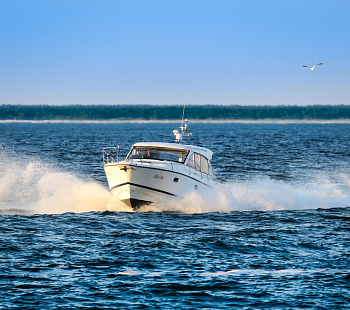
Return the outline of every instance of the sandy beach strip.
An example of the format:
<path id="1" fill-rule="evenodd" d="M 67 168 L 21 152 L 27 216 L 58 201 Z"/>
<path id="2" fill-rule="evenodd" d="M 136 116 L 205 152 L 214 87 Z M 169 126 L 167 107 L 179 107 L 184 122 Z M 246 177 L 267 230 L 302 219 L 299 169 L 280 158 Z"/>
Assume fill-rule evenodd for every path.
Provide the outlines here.
<path id="1" fill-rule="evenodd" d="M 226 119 L 218 120 L 190 120 L 190 123 L 245 123 L 262 124 L 266 123 L 285 124 L 303 123 L 316 124 L 350 124 L 350 119 L 341 119 L 319 120 L 305 120 L 293 119 L 289 120 L 273 119 L 249 120 L 224 120 Z M 181 123 L 181 120 L 148 120 L 132 119 L 128 120 L 114 119 L 109 120 L 0 120 L 0 123 L 57 123 L 93 123 L 100 124 L 107 123 L 105 124 L 120 123 Z"/>

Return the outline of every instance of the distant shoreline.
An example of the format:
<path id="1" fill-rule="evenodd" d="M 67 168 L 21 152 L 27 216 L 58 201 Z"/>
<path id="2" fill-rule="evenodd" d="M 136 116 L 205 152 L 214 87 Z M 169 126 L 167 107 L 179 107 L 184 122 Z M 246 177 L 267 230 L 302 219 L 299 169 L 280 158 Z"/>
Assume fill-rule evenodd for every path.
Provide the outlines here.
<path id="1" fill-rule="evenodd" d="M 303 120 L 293 119 L 289 120 L 279 119 L 272 119 L 250 120 L 228 120 L 222 119 L 224 120 L 190 120 L 189 123 L 252 123 L 257 124 L 261 123 L 290 124 L 298 123 L 321 124 L 350 124 L 350 119 L 341 119 L 319 120 Z M 113 119 L 109 120 L 0 120 L 0 123 L 93 123 L 100 124 L 107 123 L 105 124 L 122 123 L 181 123 L 181 120 L 137 120 L 139 119 L 131 120 L 126 120 Z"/>
<path id="2" fill-rule="evenodd" d="M 41 122 L 100 123 L 129 123 L 164 122 L 175 123 L 182 118 L 183 112 L 185 117 L 193 122 L 212 123 L 350 123 L 350 105 L 326 106 L 317 105 L 309 106 L 241 106 L 237 105 L 225 106 L 219 106 L 215 105 L 207 106 L 197 106 L 187 105 L 185 111 L 183 106 L 162 106 L 122 105 L 108 106 L 102 105 L 88 106 L 78 105 L 56 106 L 44 106 L 0 105 L 0 118 L 1 122 L 8 121 Z"/>

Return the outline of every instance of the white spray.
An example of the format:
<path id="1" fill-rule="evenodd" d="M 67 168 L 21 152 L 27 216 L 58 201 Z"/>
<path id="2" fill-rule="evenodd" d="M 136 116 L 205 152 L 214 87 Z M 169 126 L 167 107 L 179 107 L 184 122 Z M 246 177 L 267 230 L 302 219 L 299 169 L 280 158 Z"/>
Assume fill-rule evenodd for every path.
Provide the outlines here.
<path id="1" fill-rule="evenodd" d="M 219 184 L 214 188 L 199 192 L 194 192 L 182 198 L 177 198 L 165 203 L 160 203 L 143 207 L 142 211 L 178 212 L 189 213 L 248 211 L 258 210 L 263 211 L 313 209 L 320 208 L 345 207 L 350 206 L 350 191 L 348 186 L 350 182 L 346 175 L 340 175 L 338 179 L 344 181 L 340 184 L 331 183 L 326 177 L 323 177 L 322 182 L 318 182 L 306 184 L 293 184 L 280 181 L 272 180 L 268 178 L 258 178 L 250 181 L 230 182 Z"/>
<path id="2" fill-rule="evenodd" d="M 194 192 L 183 197 L 177 197 L 173 200 L 142 207 L 139 212 L 170 212 L 193 213 L 244 211 L 258 210 L 262 211 L 311 209 L 320 208 L 343 207 L 350 206 L 350 180 L 348 176 L 339 174 L 338 183 L 331 182 L 326 176 L 320 177 L 313 183 L 303 184 L 295 184 L 264 178 L 258 178 L 249 181 L 231 182 L 220 184 L 215 188 L 208 190 Z M 37 160 L 27 159 L 14 159 L 4 153 L 0 153 L 0 209 L 1 213 L 12 212 L 43 213 L 48 214 L 56 213 L 73 212 L 103 211 L 107 210 L 132 212 L 133 210 L 114 197 L 107 188 L 94 181 L 83 179 L 69 173 L 60 171 Z"/>
<path id="3" fill-rule="evenodd" d="M 133 211 L 129 207 L 114 198 L 106 188 L 94 181 L 88 180 L 84 180 L 70 173 L 60 171 L 48 165 L 42 163 L 36 160 L 29 160 L 25 158 L 18 160 L 11 158 L 3 153 L 0 156 L 0 210 L 4 213 L 39 213 L 52 214 L 68 212 L 80 212 L 114 210 L 115 211 Z"/>

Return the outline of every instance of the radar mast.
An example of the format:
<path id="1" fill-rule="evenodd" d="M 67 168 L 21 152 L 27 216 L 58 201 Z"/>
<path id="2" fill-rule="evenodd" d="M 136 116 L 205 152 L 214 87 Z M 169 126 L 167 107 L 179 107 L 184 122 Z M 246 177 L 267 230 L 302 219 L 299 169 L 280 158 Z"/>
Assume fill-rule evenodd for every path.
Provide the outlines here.
<path id="1" fill-rule="evenodd" d="M 187 133 L 188 121 L 189 123 L 188 119 L 184 119 L 185 105 L 184 103 L 182 118 L 181 126 L 180 127 L 180 131 L 178 130 L 173 130 L 173 133 L 175 137 L 175 141 L 178 143 L 182 143 L 183 141 L 183 137 L 186 136 L 190 136 L 193 134 L 191 133 Z"/>

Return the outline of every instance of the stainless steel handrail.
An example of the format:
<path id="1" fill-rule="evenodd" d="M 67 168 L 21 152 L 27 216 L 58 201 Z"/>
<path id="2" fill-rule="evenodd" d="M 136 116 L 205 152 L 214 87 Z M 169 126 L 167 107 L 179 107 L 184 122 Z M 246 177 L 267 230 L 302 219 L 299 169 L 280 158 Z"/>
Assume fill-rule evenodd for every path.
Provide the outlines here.
<path id="1" fill-rule="evenodd" d="M 199 172 L 200 172 L 202 180 L 203 178 L 207 178 L 209 180 L 215 178 L 209 173 L 203 172 L 200 168 L 199 164 L 191 159 L 189 159 L 191 158 L 187 159 L 187 165 L 189 168 L 189 174 L 191 174 L 191 169 L 193 169 Z M 190 165 L 190 163 L 193 163 L 193 166 Z"/>
<path id="2" fill-rule="evenodd" d="M 189 174 L 191 174 L 191 170 L 190 169 L 194 169 L 199 172 L 200 172 L 201 176 L 202 179 L 203 177 L 202 172 L 198 163 L 189 158 L 188 160 L 187 158 L 187 166 L 189 167 Z M 194 167 L 189 164 L 190 162 L 195 165 L 194 166 Z"/>
<path id="3" fill-rule="evenodd" d="M 107 147 L 102 149 L 103 163 L 105 165 L 111 163 L 118 163 L 120 160 L 120 149 L 118 144 L 116 147 Z"/>

